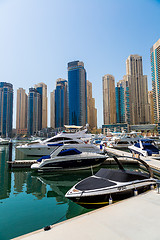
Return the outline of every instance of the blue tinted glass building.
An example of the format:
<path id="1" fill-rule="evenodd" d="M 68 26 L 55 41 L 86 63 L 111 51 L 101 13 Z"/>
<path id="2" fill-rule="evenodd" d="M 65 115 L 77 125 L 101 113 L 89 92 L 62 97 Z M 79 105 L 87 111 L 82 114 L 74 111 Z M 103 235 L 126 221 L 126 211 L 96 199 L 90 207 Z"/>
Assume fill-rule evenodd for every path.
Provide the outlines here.
<path id="1" fill-rule="evenodd" d="M 55 128 L 64 127 L 65 124 L 68 124 L 68 85 L 67 80 L 66 80 L 59 78 L 56 82 L 55 99 Z"/>
<path id="2" fill-rule="evenodd" d="M 84 67 L 84 63 L 79 61 L 76 61 L 68 63 L 68 78 L 69 98 L 69 124 L 71 125 L 84 126 L 87 122 L 87 92 L 86 75 L 86 71 Z"/>
<path id="3" fill-rule="evenodd" d="M 124 92 L 124 88 L 121 86 L 115 88 L 116 102 L 116 113 L 117 123 L 125 123 L 125 103 Z"/>
<path id="4" fill-rule="evenodd" d="M 0 135 L 4 137 L 11 137 L 12 133 L 13 114 L 13 85 L 9 83 L 4 82 L 0 82 Z"/>
<path id="5" fill-rule="evenodd" d="M 42 100 L 41 97 L 42 97 L 40 93 L 34 88 L 29 88 L 28 101 L 28 122 L 27 126 L 28 130 L 28 134 L 31 135 L 35 134 L 38 131 L 42 129 L 41 111 L 42 108 L 41 107 Z"/>

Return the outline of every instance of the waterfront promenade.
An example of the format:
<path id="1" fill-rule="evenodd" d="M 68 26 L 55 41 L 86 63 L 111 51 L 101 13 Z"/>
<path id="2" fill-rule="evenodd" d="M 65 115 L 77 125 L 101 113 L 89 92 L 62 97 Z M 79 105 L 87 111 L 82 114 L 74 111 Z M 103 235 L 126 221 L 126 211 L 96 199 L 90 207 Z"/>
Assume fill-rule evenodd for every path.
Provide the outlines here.
<path id="1" fill-rule="evenodd" d="M 104 240 L 108 239 L 121 240 L 143 240 L 141 239 L 149 240 L 160 239 L 160 235 L 159 231 L 160 227 L 160 223 L 159 219 L 160 213 L 160 194 L 157 193 L 157 190 L 152 190 L 148 192 L 122 201 L 102 208 L 94 211 L 60 223 L 52 226 L 50 231 L 45 231 L 42 229 L 26 235 L 16 238 L 16 240 L 24 239 L 25 240 L 46 240 L 50 239 L 59 240 L 80 240 L 84 239 L 91 240 L 95 240 L 99 239 Z"/>

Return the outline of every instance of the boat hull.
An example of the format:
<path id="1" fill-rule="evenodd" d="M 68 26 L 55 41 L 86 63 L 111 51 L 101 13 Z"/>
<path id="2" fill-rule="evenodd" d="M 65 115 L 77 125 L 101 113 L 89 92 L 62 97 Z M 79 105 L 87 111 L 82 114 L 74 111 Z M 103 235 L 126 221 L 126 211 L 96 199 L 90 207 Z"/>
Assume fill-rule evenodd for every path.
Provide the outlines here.
<path id="1" fill-rule="evenodd" d="M 49 161 L 44 165 L 40 166 L 40 164 L 33 164 L 31 167 L 31 168 L 40 172 L 41 171 L 60 171 L 71 170 L 75 170 L 88 169 L 92 167 L 96 167 L 103 163 L 105 161 L 106 157 L 98 157 L 94 158 L 90 158 L 70 159 L 62 158 L 64 159 L 59 160 L 55 158 L 54 160 Z"/>
<path id="2" fill-rule="evenodd" d="M 113 203 L 131 197 L 135 195 L 134 190 L 135 192 L 135 185 L 131 184 L 134 186 L 127 189 L 125 186 L 119 187 L 119 191 L 118 188 L 115 192 L 109 193 L 102 193 L 101 195 L 99 190 L 97 193 L 96 195 L 96 193 L 92 195 L 88 196 L 83 196 L 83 193 L 80 194 L 80 196 L 74 197 L 70 196 L 66 194 L 66 197 L 76 203 L 88 209 L 94 209 L 102 207 L 108 205 L 110 200 L 112 199 Z M 151 186 L 155 184 L 155 181 L 147 181 L 147 183 L 140 184 L 140 186 L 137 185 L 136 189 L 138 193 L 138 194 L 148 191 L 146 190 L 150 190 Z M 124 187 L 124 191 L 123 189 Z"/>

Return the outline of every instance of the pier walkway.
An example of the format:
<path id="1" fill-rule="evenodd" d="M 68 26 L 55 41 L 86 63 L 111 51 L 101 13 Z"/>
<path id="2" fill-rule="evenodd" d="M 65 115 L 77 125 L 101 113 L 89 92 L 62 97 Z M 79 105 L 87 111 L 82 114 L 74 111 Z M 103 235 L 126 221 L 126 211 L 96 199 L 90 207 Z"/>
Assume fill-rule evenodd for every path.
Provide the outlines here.
<path id="1" fill-rule="evenodd" d="M 156 160 L 151 157 L 148 158 L 148 159 L 142 156 L 140 156 L 140 160 L 141 159 L 144 161 L 150 166 L 154 173 L 160 175 L 160 160 Z M 132 157 L 132 154 L 130 152 L 126 152 L 112 148 L 108 148 L 106 147 L 105 149 L 108 153 L 115 154 L 119 156 L 125 156 Z"/>
<path id="2" fill-rule="evenodd" d="M 122 201 L 102 208 L 74 218 L 57 224 L 52 226 L 50 230 L 46 231 L 42 229 L 26 235 L 16 238 L 16 240 L 22 239 L 27 240 L 46 240 L 50 239 L 59 240 L 80 240 L 84 239 L 91 240 L 104 240 L 108 239 L 121 240 L 143 240 L 141 239 L 150 240 L 159 240 L 160 238 L 160 194 L 159 195 L 155 189 L 148 192 Z"/>

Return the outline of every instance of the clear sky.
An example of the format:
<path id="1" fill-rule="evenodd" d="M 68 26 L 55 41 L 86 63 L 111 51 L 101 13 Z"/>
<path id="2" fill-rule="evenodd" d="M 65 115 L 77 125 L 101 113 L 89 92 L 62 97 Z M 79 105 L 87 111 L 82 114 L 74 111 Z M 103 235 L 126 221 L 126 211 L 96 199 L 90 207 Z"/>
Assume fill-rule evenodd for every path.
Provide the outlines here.
<path id="1" fill-rule="evenodd" d="M 100 128 L 103 123 L 102 77 L 106 74 L 112 74 L 115 78 L 116 82 L 122 79 L 126 72 L 125 61 L 130 54 L 140 54 L 143 58 L 143 73 L 148 76 L 148 82 L 149 90 L 151 90 L 150 49 L 155 42 L 160 38 L 160 1 L 156 0 L 58 0 L 0 0 L 0 81 L 11 82 L 14 88 L 14 126 L 15 128 L 16 104 L 16 92 L 19 87 L 26 89 L 27 94 L 29 88 L 40 82 L 44 82 L 48 87 L 48 98 L 51 92 L 55 87 L 56 79 L 61 77 L 67 80 L 67 63 L 71 61 L 78 60 L 83 61 L 87 72 L 87 79 L 92 82 L 93 90 L 93 96 L 96 101 L 96 106 L 98 110 L 98 125 Z M 50 122 L 48 118 L 48 126 Z"/>

